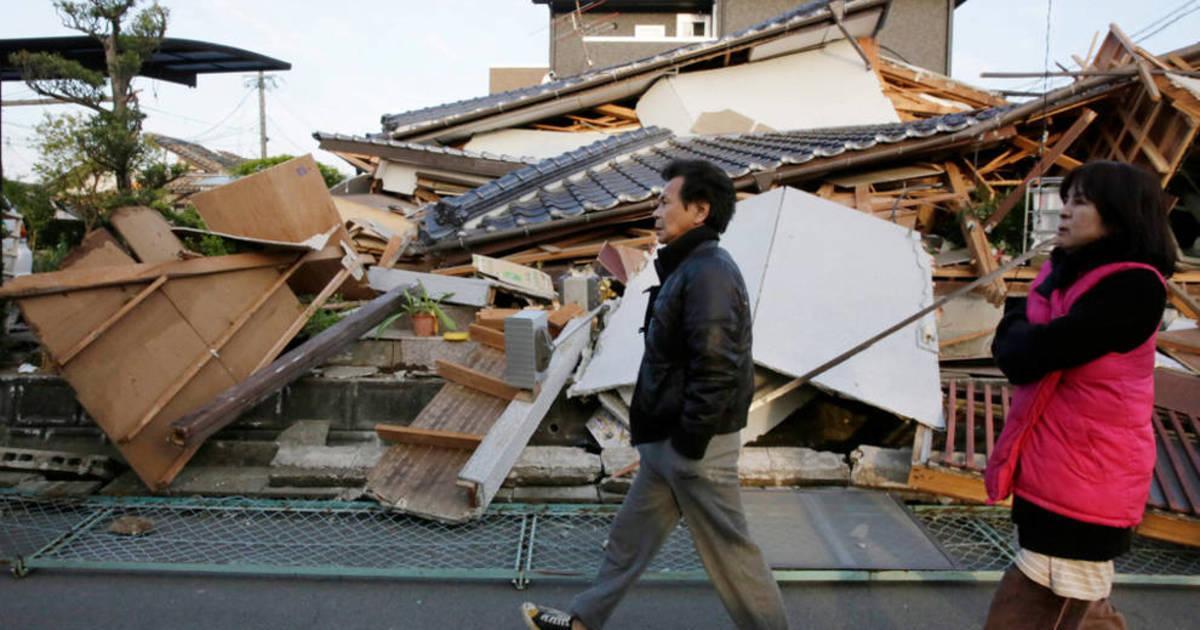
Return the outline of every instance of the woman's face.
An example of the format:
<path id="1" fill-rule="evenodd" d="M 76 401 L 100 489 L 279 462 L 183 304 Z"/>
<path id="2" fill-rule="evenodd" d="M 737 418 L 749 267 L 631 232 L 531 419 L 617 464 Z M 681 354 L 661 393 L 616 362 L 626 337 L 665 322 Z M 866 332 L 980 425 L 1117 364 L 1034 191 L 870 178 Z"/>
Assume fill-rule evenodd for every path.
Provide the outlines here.
<path id="1" fill-rule="evenodd" d="M 1060 214 L 1061 221 L 1057 234 L 1059 245 L 1068 250 L 1072 250 L 1096 241 L 1105 236 L 1108 232 L 1095 205 L 1081 196 L 1076 186 L 1069 191 Z"/>

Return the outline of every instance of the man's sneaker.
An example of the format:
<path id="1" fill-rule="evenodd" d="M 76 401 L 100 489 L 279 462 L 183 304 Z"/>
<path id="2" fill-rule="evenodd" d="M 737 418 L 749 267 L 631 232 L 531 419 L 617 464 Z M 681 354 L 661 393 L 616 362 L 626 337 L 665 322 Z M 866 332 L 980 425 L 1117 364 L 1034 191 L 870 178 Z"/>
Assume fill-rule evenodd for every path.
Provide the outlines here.
<path id="1" fill-rule="evenodd" d="M 522 616 L 528 628 L 532 630 L 570 630 L 572 623 L 571 614 L 552 608 L 542 607 L 526 601 L 522 606 Z"/>

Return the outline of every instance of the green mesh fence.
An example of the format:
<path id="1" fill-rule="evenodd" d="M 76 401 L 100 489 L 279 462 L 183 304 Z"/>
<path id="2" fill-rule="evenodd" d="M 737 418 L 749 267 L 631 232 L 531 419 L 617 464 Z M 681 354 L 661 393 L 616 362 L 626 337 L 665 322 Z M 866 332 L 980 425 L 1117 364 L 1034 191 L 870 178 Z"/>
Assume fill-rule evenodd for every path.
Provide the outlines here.
<path id="1" fill-rule="evenodd" d="M 616 506 L 494 506 L 483 518 L 463 525 L 449 525 L 389 512 L 374 504 L 321 501 L 285 501 L 246 499 L 89 498 L 73 500 L 37 498 L 15 494 L 0 494 L 0 557 L 19 575 L 36 568 L 210 572 L 219 573 L 357 576 L 510 580 L 520 588 L 533 579 L 589 579 L 597 569 Z M 1015 533 L 1004 509 L 919 506 L 911 513 L 966 579 L 996 579 L 1011 561 Z M 1134 549 L 1116 562 L 1122 580 L 1200 585 L 1200 550 L 1138 538 Z M 668 540 L 647 573 L 647 579 L 703 580 L 704 571 L 683 523 Z M 778 571 L 781 580 L 872 579 L 870 572 Z M 950 572 L 907 572 L 887 579 L 955 579 Z M 130 535 L 130 522 L 147 531 Z"/>

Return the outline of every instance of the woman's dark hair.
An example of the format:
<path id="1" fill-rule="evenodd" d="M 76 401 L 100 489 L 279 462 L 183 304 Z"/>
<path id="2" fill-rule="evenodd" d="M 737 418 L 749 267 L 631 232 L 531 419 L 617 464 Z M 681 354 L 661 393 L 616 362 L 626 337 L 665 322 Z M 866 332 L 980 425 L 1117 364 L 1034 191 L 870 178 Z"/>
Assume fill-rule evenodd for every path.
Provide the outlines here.
<path id="1" fill-rule="evenodd" d="M 709 214 L 704 223 L 719 233 L 724 232 L 733 215 L 736 200 L 733 183 L 725 172 L 710 162 L 702 160 L 674 160 L 665 167 L 661 174 L 664 180 L 669 181 L 676 177 L 682 177 L 683 181 L 680 191 L 680 197 L 684 204 L 705 201 L 709 206 Z"/>
<path id="2" fill-rule="evenodd" d="M 1166 276 L 1173 272 L 1177 257 L 1175 244 L 1169 232 L 1166 201 L 1156 177 L 1143 169 L 1124 163 L 1112 161 L 1091 161 L 1066 174 L 1061 186 L 1060 197 L 1066 202 L 1071 193 L 1095 206 L 1108 233 L 1104 238 L 1127 260 L 1149 264 Z"/>

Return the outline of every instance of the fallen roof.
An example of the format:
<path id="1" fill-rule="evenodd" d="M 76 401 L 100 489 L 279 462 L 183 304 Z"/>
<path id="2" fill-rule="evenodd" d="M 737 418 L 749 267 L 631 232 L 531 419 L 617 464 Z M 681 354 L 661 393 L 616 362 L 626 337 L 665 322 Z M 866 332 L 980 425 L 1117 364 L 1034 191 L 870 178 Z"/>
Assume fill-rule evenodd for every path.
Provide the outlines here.
<path id="1" fill-rule="evenodd" d="M 995 108 L 974 112 L 948 115 L 904 123 L 787 132 L 675 138 L 669 132 L 653 128 L 618 135 L 542 163 L 519 170 L 457 198 L 442 201 L 426 214 L 422 229 L 423 242 L 430 246 L 440 241 L 469 242 L 478 237 L 596 211 L 611 209 L 623 204 L 651 199 L 662 190 L 661 169 L 672 159 L 706 159 L 715 163 L 733 178 L 858 151 L 877 146 L 960 131 L 998 116 L 1004 109 Z"/>
<path id="2" fill-rule="evenodd" d="M 176 138 L 148 132 L 146 136 L 152 139 L 162 148 L 176 155 L 190 164 L 208 173 L 218 173 L 231 169 L 247 159 L 228 152 L 211 150 L 199 144 Z"/>
<path id="3" fill-rule="evenodd" d="M 143 62 L 138 75 L 196 87 L 196 76 L 201 74 L 290 70 L 292 64 L 246 50 L 197 40 L 165 38 L 156 52 Z M 56 53 L 67 59 L 73 60 L 92 70 L 107 73 L 108 67 L 103 46 L 97 39 L 89 36 L 27 38 L 0 40 L 0 81 L 22 80 L 21 69 L 9 64 L 9 55 L 21 51 Z"/>
<path id="4" fill-rule="evenodd" d="M 456 140 L 487 129 L 506 127 L 562 113 L 546 102 L 559 102 L 568 112 L 589 105 L 579 93 L 598 88 L 606 88 L 593 95 L 598 105 L 638 94 L 656 79 L 690 64 L 740 51 L 788 36 L 794 36 L 806 27 L 823 26 L 827 31 L 816 34 L 814 41 L 798 42 L 796 50 L 820 45 L 842 37 L 841 31 L 831 27 L 835 19 L 825 0 L 817 0 L 783 13 L 773 18 L 714 41 L 697 43 L 631 62 L 600 69 L 538 85 L 396 114 L 384 115 L 381 120 L 384 130 L 394 137 L 421 141 L 434 139 L 445 142 Z M 874 34 L 881 26 L 891 0 L 853 0 L 845 5 L 843 21 L 849 28 L 865 19 L 870 20 L 869 30 L 859 35 Z M 466 126 L 470 122 L 528 108 L 536 104 L 544 104 L 513 118 Z"/>
<path id="5" fill-rule="evenodd" d="M 396 162 L 490 176 L 500 176 L 524 165 L 537 163 L 536 158 L 481 152 L 476 152 L 435 145 L 401 141 L 373 135 L 359 136 L 321 132 L 312 133 L 322 150 L 373 156 Z"/>

